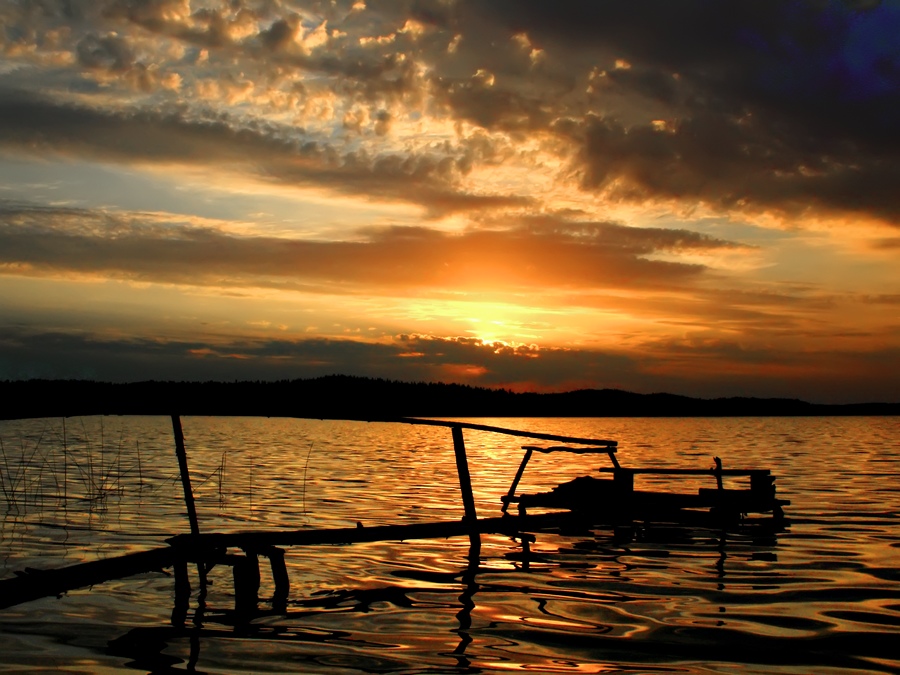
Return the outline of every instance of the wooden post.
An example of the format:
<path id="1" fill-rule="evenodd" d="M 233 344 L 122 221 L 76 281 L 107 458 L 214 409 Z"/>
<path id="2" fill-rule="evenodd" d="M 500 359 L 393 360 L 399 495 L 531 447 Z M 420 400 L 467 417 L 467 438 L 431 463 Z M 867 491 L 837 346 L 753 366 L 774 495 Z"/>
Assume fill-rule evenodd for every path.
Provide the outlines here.
<path id="1" fill-rule="evenodd" d="M 460 484 L 465 515 L 465 519 L 471 521 L 477 520 L 477 516 L 475 506 L 470 474 L 468 466 L 466 451 L 461 427 L 453 426 L 452 433 L 456 462 Z"/>
<path id="2" fill-rule="evenodd" d="M 776 491 L 774 484 L 775 478 L 762 471 L 755 471 L 750 474 L 750 489 L 753 496 L 760 499 L 768 500 L 774 497 Z"/>
<path id="3" fill-rule="evenodd" d="M 172 625 L 178 628 L 183 628 L 185 623 L 190 600 L 191 588 L 187 570 L 187 561 L 182 556 L 178 555 L 173 562 L 173 567 L 175 579 L 175 595 L 171 620 Z"/>
<path id="4" fill-rule="evenodd" d="M 452 433 L 456 461 L 464 509 L 464 521 L 469 523 L 472 527 L 470 534 L 471 551 L 475 551 L 476 556 L 481 544 L 480 535 L 477 529 L 477 516 L 467 458 L 461 426 L 453 426 Z"/>
<path id="5" fill-rule="evenodd" d="M 274 585 L 274 594 L 272 600 L 273 610 L 280 612 L 286 612 L 287 605 L 290 589 L 290 583 L 285 561 L 285 550 L 274 546 L 270 546 L 263 549 L 264 554 L 269 558 Z"/>
<path id="6" fill-rule="evenodd" d="M 182 427 L 179 415 L 173 415 L 171 416 L 176 446 L 176 455 L 178 460 L 181 479 L 188 516 L 190 524 L 191 534 L 195 535 L 199 534 L 199 525 L 191 485 L 188 467 Z"/>
<path id="7" fill-rule="evenodd" d="M 235 560 L 233 567 L 233 574 L 235 598 L 235 609 L 238 614 L 249 614 L 257 611 L 259 599 L 258 595 L 260 584 L 260 573 L 258 559 L 256 552 L 249 549 L 244 549 L 245 555 Z"/>
<path id="8" fill-rule="evenodd" d="M 634 471 L 626 468 L 619 467 L 614 470 L 613 474 L 614 486 L 620 496 L 626 497 L 630 499 L 633 493 L 634 487 Z"/>

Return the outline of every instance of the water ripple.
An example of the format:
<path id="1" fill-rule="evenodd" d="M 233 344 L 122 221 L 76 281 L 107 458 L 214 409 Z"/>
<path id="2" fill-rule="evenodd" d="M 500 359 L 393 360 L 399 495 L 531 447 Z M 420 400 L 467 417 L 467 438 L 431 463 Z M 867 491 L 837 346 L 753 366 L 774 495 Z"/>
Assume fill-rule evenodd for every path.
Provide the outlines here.
<path id="1" fill-rule="evenodd" d="M 738 419 L 609 419 L 477 420 L 483 423 L 568 435 L 618 438 L 622 464 L 708 468 L 715 454 L 729 467 L 767 467 L 777 475 L 778 492 L 791 500 L 784 533 L 728 533 L 645 524 L 627 542 L 612 531 L 540 532 L 528 551 L 507 536 L 485 535 L 475 563 L 466 538 L 294 548 L 285 555 L 292 588 L 285 607 L 275 610 L 268 600 L 276 591 L 270 571 L 262 566 L 260 614 L 250 623 L 236 619 L 230 567 L 214 567 L 203 607 L 195 587 L 181 626 L 172 624 L 173 579 L 157 572 L 14 607 L 0 614 L 1 672 L 65 670 L 69 672 L 243 672 L 364 673 L 638 672 L 691 673 L 900 672 L 900 574 L 896 565 L 900 519 L 900 440 L 892 418 L 744 418 Z M 447 429 L 323 421 L 187 418 L 184 427 L 202 530 L 338 527 L 454 519 L 462 516 L 452 446 Z M 167 418 L 68 419 L 0 423 L 3 447 L 20 449 L 6 460 L 33 459 L 16 484 L 3 464 L 6 512 L 0 525 L 0 578 L 27 567 L 53 567 L 147 549 L 188 527 Z M 466 437 L 478 514 L 495 515 L 522 456 L 520 440 L 468 431 Z M 535 457 L 520 485 L 522 491 L 542 491 L 567 478 L 594 473 L 602 460 L 551 456 Z"/>

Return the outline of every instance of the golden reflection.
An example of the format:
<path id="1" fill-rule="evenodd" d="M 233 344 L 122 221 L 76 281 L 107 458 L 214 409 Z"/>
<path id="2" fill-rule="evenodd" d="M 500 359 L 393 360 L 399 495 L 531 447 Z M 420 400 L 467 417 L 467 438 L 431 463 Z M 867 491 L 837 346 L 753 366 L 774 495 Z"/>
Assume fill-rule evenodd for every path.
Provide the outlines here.
<path id="1" fill-rule="evenodd" d="M 172 600 L 171 578 L 153 574 L 71 593 L 66 599 L 42 601 L 42 635 L 72 628 L 55 610 L 61 601 L 83 626 L 102 625 L 108 643 L 110 607 L 128 638 L 115 642 L 117 657 L 162 659 L 182 649 L 200 671 L 223 670 L 264 657 L 268 666 L 291 673 L 300 654 L 315 673 L 339 661 L 363 670 L 380 659 L 395 659 L 394 669 L 458 667 L 545 672 L 607 672 L 611 661 L 640 671 L 652 664 L 675 667 L 713 637 L 724 640 L 710 663 L 750 669 L 760 667 L 758 655 L 797 640 L 817 647 L 798 658 L 814 672 L 832 658 L 898 665 L 890 654 L 898 613 L 893 593 L 891 519 L 883 515 L 897 495 L 881 482 L 898 460 L 890 449 L 894 426 L 890 419 L 596 419 L 474 420 L 519 428 L 621 440 L 619 460 L 628 465 L 694 466 L 714 454 L 775 468 L 798 523 L 779 537 L 687 531 L 680 537 L 652 538 L 648 525 L 627 543 L 607 531 L 539 532 L 526 566 L 521 542 L 502 535 L 484 536 L 474 554 L 467 538 L 295 547 L 284 556 L 291 592 L 280 609 L 272 570 L 262 564 L 256 619 L 237 632 L 233 624 L 232 569 L 222 564 L 212 569 L 204 606 L 192 593 L 182 611 L 185 631 L 193 631 L 200 647 L 187 654 L 188 633 L 165 627 Z M 461 518 L 460 491 L 448 429 L 297 419 L 186 418 L 183 423 L 201 530 L 229 532 L 278 528 L 312 531 L 322 528 Z M 107 557 L 110 551 L 138 551 L 187 525 L 173 472 L 174 456 L 168 419 L 122 417 L 27 421 L 0 424 L 0 439 L 10 465 L 33 452 L 41 471 L 26 483 L 28 491 L 46 490 L 41 499 L 28 498 L 27 513 L 13 514 L 0 524 L 6 571 L 47 564 L 48 546 L 71 562 Z M 477 509 L 482 517 L 496 514 L 521 455 L 520 440 L 473 432 L 466 435 Z M 560 475 L 594 474 L 597 463 L 574 455 L 558 462 L 550 456 L 528 468 L 534 485 L 558 483 Z M 9 663 L 21 666 L 39 658 L 18 648 L 26 610 L 0 617 L 17 625 L 5 633 Z M 90 477 L 109 488 L 104 509 L 81 499 Z M 61 486 L 68 485 L 66 509 L 54 501 Z M 879 466 L 884 472 L 859 474 L 858 465 Z M 672 654 L 653 652 L 662 637 Z M 131 633 L 132 624 L 160 633 Z M 50 649 L 58 663 L 70 657 Z"/>

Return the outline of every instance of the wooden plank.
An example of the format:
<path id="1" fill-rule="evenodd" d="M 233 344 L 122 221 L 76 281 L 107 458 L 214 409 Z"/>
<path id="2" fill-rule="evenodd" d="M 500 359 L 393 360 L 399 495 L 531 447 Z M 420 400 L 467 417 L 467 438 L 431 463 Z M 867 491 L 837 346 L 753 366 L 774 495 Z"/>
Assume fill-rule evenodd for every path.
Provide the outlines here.
<path id="1" fill-rule="evenodd" d="M 172 566 L 177 556 L 176 550 L 168 546 L 122 556 L 72 565 L 52 570 L 41 570 L 28 568 L 16 577 L 0 580 L 0 609 L 5 608 L 44 597 L 60 595 L 68 591 L 142 573 L 156 571 Z"/>
<path id="2" fill-rule="evenodd" d="M 470 423 L 407 417 L 398 418 L 376 418 L 367 421 L 380 422 L 391 422 L 415 425 L 450 427 L 459 427 L 465 429 L 484 431 L 505 435 L 564 443 L 610 447 L 616 447 L 618 442 L 614 440 L 573 437 L 517 430 L 500 427 Z"/>
<path id="3" fill-rule="evenodd" d="M 776 498 L 774 491 L 768 495 L 760 495 L 751 490 L 737 489 L 727 489 L 699 488 L 698 495 L 710 505 L 715 505 L 721 501 L 730 506 L 748 505 L 753 510 L 762 506 L 770 508 L 777 503 L 788 505 L 791 501 Z"/>
<path id="4" fill-rule="evenodd" d="M 578 454 L 602 454 L 615 453 L 618 449 L 614 446 L 582 447 L 556 446 L 542 447 L 543 446 L 524 445 L 522 449 L 541 453 L 560 452 L 566 452 Z"/>
<path id="5" fill-rule="evenodd" d="M 474 524 L 463 520 L 347 528 L 288 530 L 258 530 L 229 533 L 207 533 L 198 535 L 182 534 L 171 538 L 166 541 L 187 555 L 202 555 L 206 550 L 231 547 L 257 549 L 264 546 L 291 546 L 345 544 L 384 541 L 401 541 L 421 539 L 440 539 L 458 536 L 467 536 L 474 530 L 480 533 L 494 533 L 512 536 L 560 524 L 571 518 L 570 514 L 545 514 L 521 517 L 508 514 L 502 517 L 477 519 Z"/>
<path id="6" fill-rule="evenodd" d="M 599 472 L 608 473 L 614 473 L 618 472 L 635 474 L 654 475 L 705 475 L 714 476 L 718 474 L 725 476 L 745 476 L 770 475 L 770 469 L 726 469 L 718 470 L 714 468 L 706 469 L 653 468 L 603 467 L 598 469 Z"/>

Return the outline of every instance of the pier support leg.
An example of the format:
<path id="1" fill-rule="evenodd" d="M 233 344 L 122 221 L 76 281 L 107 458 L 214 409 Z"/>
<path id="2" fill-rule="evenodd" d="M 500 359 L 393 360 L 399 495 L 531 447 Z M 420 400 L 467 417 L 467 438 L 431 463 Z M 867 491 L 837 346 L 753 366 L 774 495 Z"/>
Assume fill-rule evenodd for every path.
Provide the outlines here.
<path id="1" fill-rule="evenodd" d="M 473 640 L 469 632 L 472 624 L 472 612 L 476 606 L 473 598 L 480 588 L 476 580 L 480 562 L 480 538 L 471 542 L 468 557 L 468 566 L 461 576 L 464 587 L 459 599 L 462 606 L 460 610 L 456 615 L 460 625 L 456 631 L 460 638 L 460 642 L 452 653 L 457 657 L 459 668 L 469 668 L 471 664 L 465 653 L 468 646 Z M 475 537 L 479 537 L 476 532 Z"/>
<path id="2" fill-rule="evenodd" d="M 175 594 L 171 619 L 172 626 L 178 628 L 183 628 L 185 624 L 190 600 L 191 588 L 187 568 L 187 561 L 180 557 L 173 562 L 173 568 L 175 580 L 174 588 Z"/>
<path id="3" fill-rule="evenodd" d="M 453 426 L 452 433 L 456 461 L 464 509 L 464 520 L 471 525 L 470 541 L 473 548 L 477 547 L 480 552 L 480 536 L 477 530 L 477 517 L 465 446 L 461 427 Z"/>
<path id="4" fill-rule="evenodd" d="M 259 599 L 260 575 L 258 559 L 256 553 L 252 551 L 245 551 L 245 555 L 234 562 L 233 572 L 235 599 L 235 609 L 238 614 L 249 614 L 257 611 Z"/>
<path id="5" fill-rule="evenodd" d="M 287 600 L 289 596 L 290 588 L 290 583 L 284 558 L 285 554 L 284 550 L 273 546 L 267 550 L 266 554 L 269 559 L 275 588 L 272 601 L 274 611 L 285 612 L 287 608 Z"/>

